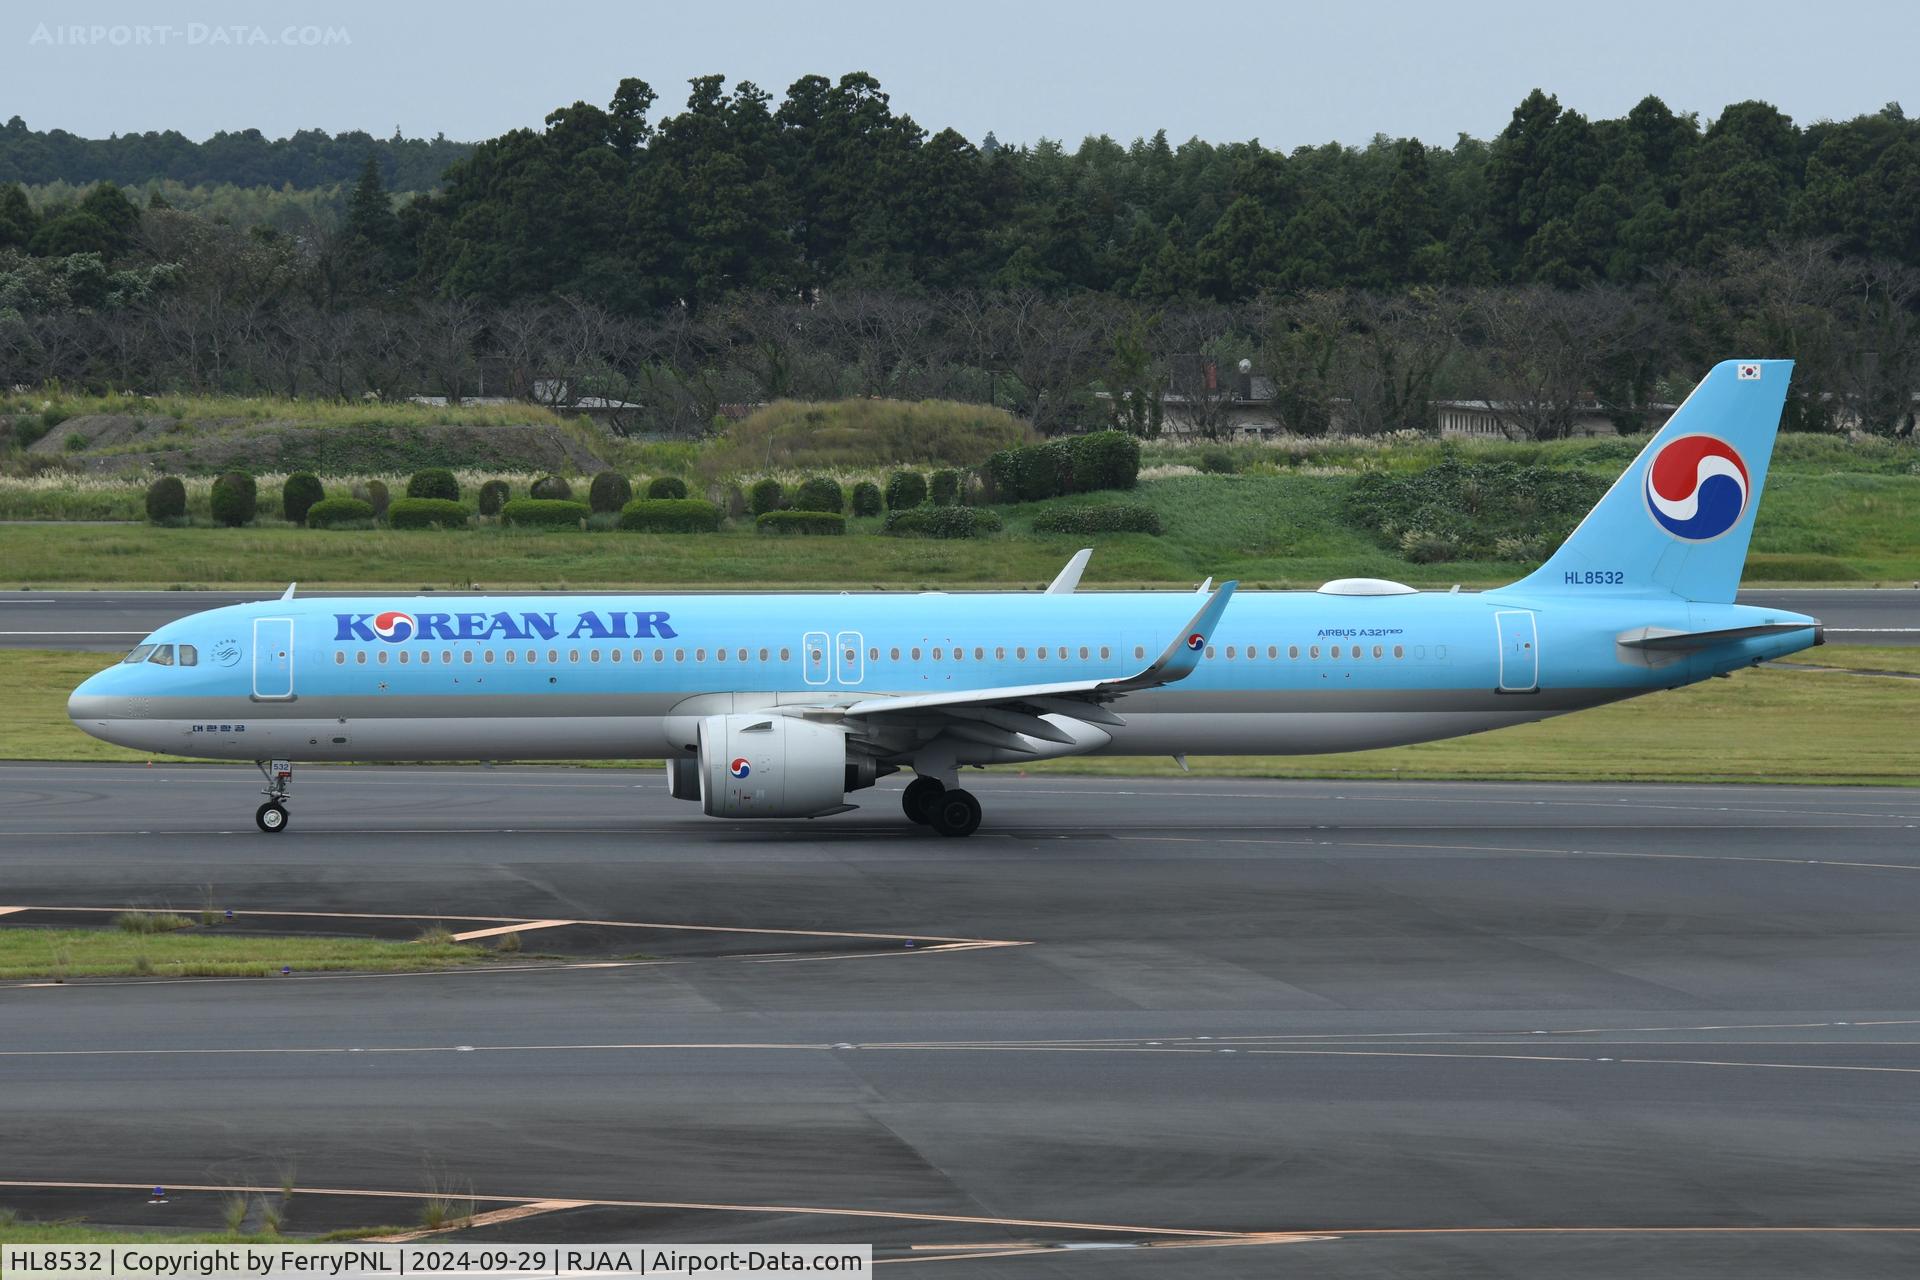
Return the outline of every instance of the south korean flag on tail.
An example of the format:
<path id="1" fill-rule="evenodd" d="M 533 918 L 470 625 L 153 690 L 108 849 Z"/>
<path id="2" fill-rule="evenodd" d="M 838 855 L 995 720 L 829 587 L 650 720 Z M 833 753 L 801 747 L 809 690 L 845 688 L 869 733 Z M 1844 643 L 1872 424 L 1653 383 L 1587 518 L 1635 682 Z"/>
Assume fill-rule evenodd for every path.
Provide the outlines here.
<path id="1" fill-rule="evenodd" d="M 1762 366 L 1757 363 L 1743 363 L 1738 366 L 1737 375 L 1738 380 L 1747 381 L 1759 381 L 1762 376 Z"/>

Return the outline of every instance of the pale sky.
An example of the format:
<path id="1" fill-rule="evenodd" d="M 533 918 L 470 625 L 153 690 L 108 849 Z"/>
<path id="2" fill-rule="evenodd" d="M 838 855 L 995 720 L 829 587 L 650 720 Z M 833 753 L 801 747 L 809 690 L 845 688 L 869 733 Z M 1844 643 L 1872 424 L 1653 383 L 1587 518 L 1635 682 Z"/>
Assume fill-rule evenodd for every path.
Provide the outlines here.
<path id="1" fill-rule="evenodd" d="M 898 109 L 931 129 L 952 125 L 977 142 L 991 129 L 1005 143 L 1106 133 L 1125 141 L 1164 127 L 1172 139 L 1248 140 L 1285 148 L 1334 140 L 1361 145 L 1377 132 L 1447 144 L 1461 131 L 1485 138 L 1499 131 L 1524 93 L 1539 85 L 1592 117 L 1620 115 L 1649 91 L 1708 120 L 1729 102 L 1762 97 L 1801 122 L 1852 116 L 1903 98 L 1920 113 L 1914 50 L 1920 46 L 1920 5 L 1894 2 L 1808 3 L 1609 0 L 1605 3 L 1304 3 L 987 0 L 948 6 L 866 0 L 528 3 L 331 0 L 320 4 L 207 0 L 0 0 L 0 114 L 89 136 L 174 127 L 191 137 L 252 126 L 276 138 L 304 126 L 475 140 L 539 122 L 550 109 L 582 99 L 604 105 L 622 76 L 644 78 L 676 110 L 691 76 L 713 73 L 754 81 L 778 98 L 798 76 L 864 70 L 878 78 Z"/>

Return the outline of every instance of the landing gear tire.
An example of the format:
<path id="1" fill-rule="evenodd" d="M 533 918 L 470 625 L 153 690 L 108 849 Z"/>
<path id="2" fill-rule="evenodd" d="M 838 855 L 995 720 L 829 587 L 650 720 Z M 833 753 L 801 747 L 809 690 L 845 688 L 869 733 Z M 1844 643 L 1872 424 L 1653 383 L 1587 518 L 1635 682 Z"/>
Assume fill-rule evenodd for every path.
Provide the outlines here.
<path id="1" fill-rule="evenodd" d="M 932 824 L 934 807 L 945 789 L 937 778 L 921 776 L 914 779 L 904 790 L 902 800 L 905 815 L 911 822 L 920 825 Z"/>
<path id="2" fill-rule="evenodd" d="M 950 789 L 943 791 L 932 807 L 931 825 L 941 836 L 960 837 L 971 835 L 980 825 L 983 812 L 978 801 L 965 789 Z"/>
<path id="3" fill-rule="evenodd" d="M 256 813 L 256 825 L 265 833 L 276 834 L 284 830 L 288 821 L 288 811 L 283 805 L 272 802 L 261 804 Z"/>

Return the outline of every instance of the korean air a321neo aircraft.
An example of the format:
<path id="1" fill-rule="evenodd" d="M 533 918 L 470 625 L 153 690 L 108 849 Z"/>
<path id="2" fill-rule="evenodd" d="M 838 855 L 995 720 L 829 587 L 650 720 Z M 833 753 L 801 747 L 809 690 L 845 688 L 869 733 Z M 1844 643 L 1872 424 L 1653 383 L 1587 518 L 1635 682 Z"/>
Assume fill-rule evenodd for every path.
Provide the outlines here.
<path id="1" fill-rule="evenodd" d="M 293 598 L 219 608 L 168 624 L 71 694 L 70 718 L 90 735 L 140 750 L 256 762 L 268 780 L 258 827 L 284 830 L 293 762 L 666 757 L 670 792 L 720 818 L 810 818 L 847 810 L 847 796 L 910 764 L 906 817 L 950 837 L 974 832 L 981 805 L 958 784 L 960 768 L 1090 754 L 1316 753 L 1374 748 L 1491 730 L 1680 686 L 1822 643 L 1817 619 L 1734 602 L 1792 365 L 1766 359 L 1718 364 L 1545 565 L 1513 585 L 1485 592 L 1423 592 L 1377 579 L 1345 579 L 1300 592 L 1144 592 L 1075 594 L 1083 551 L 1046 593 Z"/>

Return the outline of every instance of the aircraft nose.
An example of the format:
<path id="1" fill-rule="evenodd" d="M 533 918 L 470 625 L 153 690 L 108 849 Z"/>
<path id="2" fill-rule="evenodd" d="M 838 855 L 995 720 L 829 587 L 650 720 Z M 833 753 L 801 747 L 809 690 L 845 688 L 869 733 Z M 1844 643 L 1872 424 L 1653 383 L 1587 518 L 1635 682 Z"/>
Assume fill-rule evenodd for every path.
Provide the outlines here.
<path id="1" fill-rule="evenodd" d="M 109 668 L 107 672 L 98 673 L 84 681 L 70 693 L 67 706 L 67 712 L 71 721 L 85 729 L 88 721 L 96 723 L 112 718 L 110 707 L 111 698 L 106 688 L 108 675 L 113 669 Z"/>

